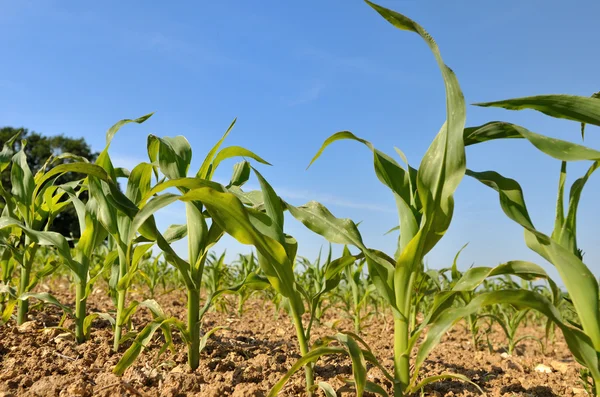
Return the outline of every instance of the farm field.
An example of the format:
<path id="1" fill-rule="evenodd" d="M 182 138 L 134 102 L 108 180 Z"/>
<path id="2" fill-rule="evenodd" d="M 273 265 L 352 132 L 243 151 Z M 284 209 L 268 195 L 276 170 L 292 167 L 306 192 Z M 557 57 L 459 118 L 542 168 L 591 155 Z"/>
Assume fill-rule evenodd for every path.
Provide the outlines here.
<path id="1" fill-rule="evenodd" d="M 309 397 L 376 396 L 388 397 L 453 396 L 600 396 L 600 287 L 594 262 L 597 246 L 587 235 L 597 227 L 587 196 L 598 195 L 591 182 L 600 164 L 600 152 L 592 147 L 600 122 L 600 92 L 585 95 L 547 94 L 480 102 L 468 107 L 457 74 L 446 63 L 436 41 L 419 23 L 400 13 L 365 0 L 365 9 L 392 33 L 415 40 L 422 46 L 438 76 L 445 104 L 437 133 L 426 136 L 427 148 L 418 162 L 398 147 L 383 152 L 364 135 L 341 129 L 321 138 L 307 164 L 322 163 L 342 140 L 351 145 L 336 161 L 351 161 L 358 153 L 368 159 L 371 178 L 380 182 L 394 204 L 391 208 L 327 197 L 296 202 L 312 193 L 287 194 L 270 178 L 273 167 L 260 151 L 269 143 L 251 136 L 247 147 L 235 143 L 236 118 L 215 141 L 194 145 L 183 135 L 160 136 L 145 129 L 157 116 L 151 113 L 118 121 L 107 128 L 102 150 L 95 154 L 84 141 L 57 136 L 49 138 L 22 129 L 2 128 L 0 165 L 0 396 L 305 396 Z M 470 243 L 452 247 L 434 269 L 428 261 L 457 218 L 468 217 L 484 237 L 479 253 L 502 249 L 503 261 L 465 264 L 461 258 Z M 505 140 L 533 151 L 530 162 L 496 172 L 479 151 L 484 146 L 500 147 Z M 487 200 L 510 226 L 499 230 L 455 206 L 463 179 L 471 182 L 470 209 Z M 468 126 L 466 118 L 472 107 L 491 114 L 534 113 L 549 132 L 494 119 Z M 123 130 L 141 130 L 145 139 L 133 138 L 144 158 L 116 158 L 113 145 L 126 136 Z M 386 213 L 390 226 L 364 225 L 360 215 L 339 217 L 333 208 L 342 204 L 347 209 Z M 553 175 L 552 183 L 527 194 L 519 181 L 527 175 L 540 185 L 547 180 L 525 172 L 536 160 Z M 345 196 L 362 193 L 363 175 L 340 172 L 335 181 L 352 187 Z M 551 134 L 555 122 L 570 126 L 568 139 L 558 139 Z M 393 236 L 392 246 L 374 248 L 373 236 Z M 318 255 L 303 255 L 319 246 Z"/>
<path id="2" fill-rule="evenodd" d="M 210 328 L 218 325 L 227 326 L 210 339 L 201 357 L 201 366 L 192 373 L 187 367 L 185 351 L 180 341 L 176 341 L 175 353 L 168 351 L 156 360 L 163 339 L 159 338 L 151 343 L 139 359 L 119 378 L 111 372 L 119 357 L 111 351 L 112 342 L 109 322 L 95 324 L 90 340 L 80 346 L 56 329 L 43 329 L 57 325 L 62 313 L 51 307 L 34 312 L 22 331 L 5 327 L 1 329 L 0 393 L 5 396 L 107 396 L 120 395 L 143 396 L 264 396 L 300 355 L 293 336 L 294 329 L 284 312 L 274 318 L 275 305 L 260 298 L 251 298 L 242 315 L 210 312 L 205 316 L 205 325 Z M 512 356 L 503 358 L 506 336 L 496 326 L 489 336 L 493 351 L 482 345 L 476 352 L 465 324 L 459 324 L 448 332 L 425 364 L 424 375 L 454 372 L 463 374 L 474 381 L 490 396 L 533 396 L 540 397 L 585 395 L 579 383 L 579 366 L 571 357 L 563 339 L 559 337 L 542 352 L 539 345 L 532 341 L 524 341 Z M 385 324 L 380 318 L 366 321 L 362 335 L 386 368 L 391 371 L 393 350 L 388 335 L 393 333 L 391 316 Z M 325 380 L 343 391 L 344 382 L 338 378 L 350 377 L 352 362 L 339 356 L 320 360 L 315 369 L 317 381 Z M 472 386 L 456 381 L 442 381 L 424 389 L 425 396 L 476 396 L 480 393 Z M 333 309 L 326 314 L 322 325 L 315 328 L 314 338 L 331 334 L 332 329 L 325 324 L 341 319 L 336 325 L 341 330 L 353 331 L 352 321 L 344 318 L 339 309 Z M 157 299 L 165 310 L 183 320 L 185 316 L 185 294 L 172 292 Z M 304 377 L 297 373 L 283 391 L 282 396 L 304 396 Z M 101 311 L 110 304 L 101 290 L 90 298 L 90 310 Z M 520 334 L 544 337 L 539 327 L 532 324 L 520 328 Z M 391 393 L 390 384 L 375 370 L 370 373 L 371 379 L 380 383 Z M 138 328 L 148 321 L 150 316 L 139 313 L 134 322 Z M 543 363 L 551 373 L 541 373 L 534 369 Z M 68 300 L 69 294 L 57 292 L 55 296 Z M 338 396 L 352 396 L 353 392 L 349 389 Z"/>

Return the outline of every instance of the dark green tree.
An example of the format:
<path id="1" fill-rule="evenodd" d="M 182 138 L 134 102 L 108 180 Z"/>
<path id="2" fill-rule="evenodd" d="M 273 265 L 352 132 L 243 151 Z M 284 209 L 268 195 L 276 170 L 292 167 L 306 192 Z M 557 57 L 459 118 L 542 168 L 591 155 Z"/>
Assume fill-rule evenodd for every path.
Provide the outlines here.
<path id="1" fill-rule="evenodd" d="M 22 140 L 26 140 L 27 144 L 25 148 L 28 163 L 31 169 L 34 174 L 43 167 L 50 156 L 57 156 L 63 153 L 69 153 L 86 158 L 91 162 L 95 160 L 98 154 L 94 152 L 86 141 L 82 138 L 71 138 L 63 135 L 47 136 L 22 128 L 2 127 L 0 130 L 0 148 L 13 136 L 19 131 L 23 131 L 13 145 L 14 152 L 20 150 Z M 50 230 L 58 232 L 68 237 L 72 235 L 73 237 L 78 238 L 80 234 L 76 212 L 72 206 L 68 206 L 65 210 L 58 215 L 51 226 Z M 8 191 L 10 191 L 10 167 L 0 175 L 2 186 Z M 84 176 L 70 173 L 61 177 L 60 183 L 65 183 L 74 180 L 80 179 Z M 49 168 L 66 162 L 70 160 L 60 160 L 53 163 Z"/>

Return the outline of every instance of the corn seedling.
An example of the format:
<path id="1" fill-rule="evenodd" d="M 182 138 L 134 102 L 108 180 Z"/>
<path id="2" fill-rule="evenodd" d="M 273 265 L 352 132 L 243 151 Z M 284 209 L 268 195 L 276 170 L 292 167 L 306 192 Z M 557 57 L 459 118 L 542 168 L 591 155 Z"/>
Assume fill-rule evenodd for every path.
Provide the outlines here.
<path id="1" fill-rule="evenodd" d="M 241 283 L 246 280 L 254 274 L 259 276 L 264 277 L 261 273 L 259 265 L 254 253 L 251 253 L 247 255 L 240 254 L 237 259 L 233 264 L 233 268 L 235 284 Z M 256 284 L 248 285 L 244 284 L 237 292 L 238 298 L 237 313 L 240 318 L 244 311 L 244 305 L 252 295 L 258 291 L 263 291 L 269 287 L 269 283 L 254 283 Z"/>
<path id="2" fill-rule="evenodd" d="M 218 150 L 236 122 L 234 121 L 216 145 L 209 151 L 195 177 L 187 177 L 193 151 L 184 136 L 160 138 L 150 134 L 147 146 L 150 163 L 142 163 L 135 168 L 141 170 L 139 179 L 143 177 L 146 188 L 139 192 L 140 201 L 140 210 L 132 217 L 129 232 L 129 241 L 133 241 L 137 230 L 151 222 L 153 227 L 143 233 L 145 239 L 156 243 L 163 252 L 166 260 L 177 269 L 183 280 L 188 293 L 187 310 L 187 323 L 184 324 L 173 318 L 160 318 L 147 326 L 136 339 L 133 346 L 126 352 L 127 359 L 122 359 L 115 369 L 116 373 L 122 374 L 157 329 L 173 326 L 180 330 L 188 346 L 188 364 L 193 369 L 198 368 L 201 342 L 200 331 L 202 317 L 221 293 L 237 291 L 242 285 L 214 292 L 207 297 L 202 308 L 200 304 L 200 292 L 205 264 L 208 257 L 210 248 L 220 240 L 226 230 L 223 225 L 211 220 L 204 210 L 206 206 L 211 217 L 210 207 L 205 202 L 213 203 L 214 197 L 218 197 L 217 204 L 226 206 L 227 198 L 221 199 L 221 195 L 237 197 L 228 189 L 234 189 L 238 194 L 244 195 L 240 188 L 249 178 L 250 167 L 247 161 L 236 164 L 232 178 L 227 187 L 211 181 L 213 175 L 220 163 L 229 158 L 243 156 L 267 164 L 264 160 L 247 149 L 236 146 L 228 147 Z M 157 230 L 153 218 L 154 213 L 179 200 L 185 203 L 187 225 L 172 225 L 164 235 Z M 187 235 L 188 257 L 185 261 L 172 248 L 169 242 Z M 149 183 L 152 171 L 159 181 L 154 187 L 150 188 Z M 177 189 L 182 195 L 171 193 L 160 193 L 167 189 Z M 133 170 L 128 182 L 132 185 Z"/>

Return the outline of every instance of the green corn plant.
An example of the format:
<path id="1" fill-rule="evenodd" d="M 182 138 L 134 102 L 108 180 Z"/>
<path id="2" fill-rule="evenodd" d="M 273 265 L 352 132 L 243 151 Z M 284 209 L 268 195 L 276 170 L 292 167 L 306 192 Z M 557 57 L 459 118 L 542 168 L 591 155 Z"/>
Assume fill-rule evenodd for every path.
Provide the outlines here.
<path id="1" fill-rule="evenodd" d="M 205 269 L 205 274 L 203 278 L 203 282 L 206 292 L 209 296 L 215 294 L 225 286 L 230 279 L 230 276 L 228 266 L 225 262 L 226 251 L 224 251 L 219 257 L 213 252 L 209 253 Z M 221 312 L 226 312 L 227 310 L 226 302 L 221 299 L 215 299 L 212 305 L 213 308 Z"/>
<path id="2" fill-rule="evenodd" d="M 209 251 L 221 238 L 224 233 L 223 227 L 206 215 L 203 201 L 187 193 L 203 188 L 221 192 L 233 190 L 242 196 L 241 186 L 249 179 L 250 165 L 246 160 L 235 165 L 233 175 L 230 182 L 226 187 L 211 181 L 214 173 L 223 160 L 243 156 L 265 164 L 269 164 L 257 155 L 242 147 L 232 146 L 221 149 L 221 145 L 234 126 L 235 120 L 216 145 L 209 151 L 195 177 L 187 177 L 193 153 L 188 142 L 183 136 L 160 138 L 153 135 L 149 135 L 147 146 L 150 163 L 142 163 L 135 168 L 144 167 L 144 180 L 150 180 L 149 172 L 153 172 L 158 182 L 155 186 L 140 192 L 139 210 L 131 219 L 129 229 L 129 240 L 133 242 L 139 229 L 145 239 L 156 243 L 163 252 L 166 260 L 177 269 L 183 280 L 188 294 L 186 324 L 170 319 L 163 321 L 164 325 L 174 326 L 181 331 L 188 348 L 188 364 L 193 370 L 199 366 L 201 322 L 204 315 L 215 299 L 223 293 L 237 291 L 241 285 L 210 293 L 201 307 L 200 293 L 205 266 Z M 176 225 L 171 227 L 163 234 L 157 230 L 153 220 L 154 213 L 179 200 L 184 201 L 186 212 L 186 225 Z M 187 260 L 180 257 L 168 243 L 176 236 L 187 236 L 188 254 Z M 140 353 L 141 349 L 136 348 L 125 353 L 129 358 L 116 365 L 115 372 L 121 374 L 127 366 L 132 363 L 131 359 Z M 153 322 L 147 330 L 142 331 L 142 335 L 152 335 L 158 328 L 164 328 L 157 322 Z M 182 195 L 171 193 L 160 193 L 168 189 L 177 189 Z M 129 176 L 130 184 L 133 176 Z M 256 278 L 254 282 L 261 284 Z M 244 198 L 248 203 L 250 198 Z"/>
<path id="3" fill-rule="evenodd" d="M 454 207 L 453 194 L 466 171 L 463 135 L 465 116 L 465 103 L 454 73 L 443 63 L 437 46 L 429 34 L 415 22 L 398 13 L 368 2 L 376 11 L 397 28 L 417 33 L 425 40 L 434 54 L 440 68 L 446 88 L 447 119 L 423 158 L 418 170 L 409 166 L 403 167 L 392 158 L 374 148 L 372 144 L 347 131 L 340 132 L 327 139 L 313 160 L 317 159 L 326 147 L 337 140 L 350 139 L 364 144 L 373 154 L 375 171 L 379 180 L 392 190 L 398 208 L 400 235 L 396 252 L 393 258 L 383 253 L 366 247 L 355 224 L 351 220 L 335 218 L 325 207 L 313 202 L 297 208 L 288 205 L 289 212 L 309 228 L 333 243 L 353 245 L 360 249 L 366 259 L 370 276 L 394 316 L 394 374 L 387 373 L 356 334 L 350 338 L 363 347 L 359 350 L 336 339 L 341 347 L 330 347 L 331 339 L 317 346 L 298 361 L 297 365 L 305 365 L 326 354 L 345 353 L 353 360 L 353 383 L 359 396 L 366 390 L 383 395 L 388 395 L 382 388 L 366 379 L 365 361 L 378 366 L 393 385 L 394 396 L 407 396 L 420 390 L 427 384 L 445 378 L 453 378 L 470 382 L 465 376 L 454 374 L 442 374 L 419 380 L 419 373 L 425 359 L 449 327 L 468 314 L 471 309 L 487 296 L 464 307 L 468 309 L 449 310 L 459 292 L 474 290 L 488 277 L 514 273 L 527 278 L 548 278 L 542 268 L 528 262 L 517 261 L 492 268 L 471 269 L 452 291 L 438 293 L 431 305 L 431 313 L 424 313 L 424 319 L 417 325 L 411 320 L 419 308 L 412 296 L 417 282 L 424 272 L 424 257 L 438 242 L 449 227 Z M 270 392 L 275 395 L 287 378 L 283 378 Z M 411 354 L 416 348 L 416 363 L 411 367 L 410 362 Z M 420 343 L 420 337 L 427 327 L 427 338 Z M 401 151 L 397 150 L 403 162 L 408 163 Z"/>
<path id="4" fill-rule="evenodd" d="M 135 119 L 123 119 L 107 130 L 105 147 L 93 164 L 72 163 L 55 167 L 51 173 L 55 174 L 76 171 L 86 175 L 86 185 L 90 197 L 84 208 L 76 205 L 81 227 L 85 224 L 86 230 L 91 224 L 93 232 L 89 233 L 89 240 L 81 238 L 79 244 L 85 241 L 83 255 L 79 259 L 85 261 L 84 268 L 89 269 L 90 259 L 98 241 L 108 237 L 112 250 L 105 263 L 111 266 L 109 285 L 116 299 L 117 308 L 114 320 L 115 326 L 113 350 L 117 351 L 121 342 L 121 336 L 135 310 L 141 304 L 135 300 L 126 306 L 127 293 L 138 272 L 138 265 L 144 256 L 156 242 L 155 236 L 158 232 L 153 217 L 145 217 L 143 222 L 133 227 L 133 218 L 139 214 L 143 199 L 147 200 L 146 194 L 150 191 L 153 166 L 147 163 L 141 163 L 129 171 L 114 167 L 109 154 L 109 150 L 112 140 L 121 127 L 130 123 L 142 124 L 153 115 L 149 114 Z M 167 230 L 159 243 L 164 246 L 183 237 L 188 230 L 176 224 Z M 126 193 L 122 193 L 117 184 L 118 178 L 127 177 Z M 78 302 L 85 302 L 88 292 L 81 286 L 78 295 Z M 153 301 L 143 304 L 148 307 L 157 305 Z M 88 246 L 93 241 L 97 243 Z"/>
<path id="5" fill-rule="evenodd" d="M 319 297 L 314 300 L 311 298 L 310 309 L 313 314 L 311 317 L 316 324 L 320 324 L 323 314 L 332 304 L 325 305 L 325 302 L 329 300 L 333 297 L 333 290 L 326 285 L 331 282 L 331 274 L 329 272 L 332 265 L 332 247 L 330 246 L 329 251 L 324 262 L 321 261 L 321 252 L 320 250 L 316 260 L 312 261 L 303 257 L 298 258 L 297 263 L 303 267 L 304 271 L 301 273 L 296 272 L 296 280 L 309 297 Z M 344 255 L 350 256 L 349 251 L 344 251 Z M 320 292 L 326 290 L 328 292 Z"/>
<path id="6" fill-rule="evenodd" d="M 263 277 L 257 260 L 253 252 L 247 255 L 239 254 L 238 259 L 232 263 L 235 284 L 241 283 L 253 274 Z M 259 291 L 265 291 L 269 286 L 268 282 L 263 284 L 243 285 L 237 292 L 238 298 L 237 313 L 240 318 L 243 314 L 245 305 L 252 295 Z"/>
<path id="7" fill-rule="evenodd" d="M 544 234 L 535 227 L 527 209 L 522 188 L 514 179 L 507 178 L 493 171 L 482 172 L 468 171 L 468 175 L 496 191 L 499 195 L 501 208 L 510 219 L 524 228 L 526 246 L 555 266 L 568 292 L 581 324 L 567 324 L 555 307 L 540 309 L 540 302 L 523 302 L 522 306 L 536 309 L 547 315 L 562 331 L 570 349 L 577 360 L 588 369 L 593 383 L 593 394 L 598 396 L 600 385 L 600 368 L 597 360 L 600 349 L 600 311 L 598 282 L 583 260 L 582 250 L 578 247 L 576 233 L 577 211 L 583 187 L 600 164 L 600 152 L 571 142 L 548 137 L 514 124 L 502 122 L 491 122 L 479 127 L 468 128 L 464 132 L 465 143 L 470 145 L 491 140 L 511 138 L 526 139 L 539 150 L 561 162 L 554 228 L 550 235 Z M 583 138 L 586 124 L 600 125 L 600 99 L 596 95 L 591 98 L 565 95 L 545 95 L 478 104 L 515 110 L 533 109 L 553 117 L 571 120 L 581 123 L 581 133 Z M 564 194 L 568 161 L 592 161 L 588 171 L 572 184 L 566 210 Z"/>
<path id="8" fill-rule="evenodd" d="M 412 338 L 410 324 L 413 309 L 411 296 L 416 278 L 423 272 L 423 258 L 441 238 L 450 224 L 454 205 L 452 195 L 465 173 L 465 155 L 462 135 L 465 121 L 465 103 L 457 80 L 453 72 L 444 64 L 436 44 L 428 33 L 415 22 L 398 13 L 371 3 L 366 2 L 396 28 L 414 32 L 423 38 L 435 56 L 446 86 L 447 119 L 422 160 L 418 170 L 409 166 L 403 167 L 393 159 L 373 147 L 371 143 L 345 131 L 337 133 L 327 139 L 313 160 L 317 159 L 326 147 L 337 140 L 350 139 L 365 144 L 373 152 L 375 171 L 379 180 L 392 190 L 397 203 L 401 231 L 395 258 L 366 248 L 354 223 L 334 218 L 326 209 L 313 203 L 294 209 L 290 208 L 290 212 L 312 230 L 322 235 L 332 242 L 354 245 L 364 253 L 371 275 L 378 290 L 392 309 L 394 316 L 394 372 L 392 378 L 395 396 L 405 396 L 422 387 L 411 380 L 410 354 L 415 342 Z M 374 387 L 363 378 L 356 381 L 357 394 L 361 394 L 367 384 Z M 398 150 L 401 158 L 405 160 L 404 155 Z"/>
<path id="9" fill-rule="evenodd" d="M 468 244 L 465 244 L 457 253 L 454 258 L 451 268 L 441 269 L 438 274 L 443 282 L 439 287 L 440 291 L 449 290 L 453 289 L 466 274 L 458 269 L 458 260 L 462 251 L 466 248 Z M 480 338 L 480 327 L 479 325 L 480 313 L 473 313 L 465 317 L 468 331 L 471 336 L 471 342 L 475 350 L 479 350 Z M 476 294 L 475 290 L 467 290 L 459 292 L 457 299 L 460 300 L 463 305 L 467 305 L 472 301 Z M 491 278 L 492 279 L 485 279 L 484 282 L 486 286 L 493 283 L 495 279 Z M 446 277 L 446 272 L 450 272 L 450 278 Z"/>
<path id="10" fill-rule="evenodd" d="M 6 248 L 0 248 L 1 252 L 0 259 L 1 274 L 0 275 L 0 288 L 3 292 L 0 292 L 0 313 L 4 312 L 7 303 L 11 300 L 16 299 L 16 290 L 12 287 L 13 279 L 13 275 L 16 267 L 16 263 L 13 259 L 10 249 Z"/>
<path id="11" fill-rule="evenodd" d="M 321 265 L 321 258 L 322 252 L 320 250 L 316 260 L 312 261 L 304 257 L 298 257 L 296 261 L 296 277 L 297 281 L 308 294 L 315 295 L 320 289 L 325 276 L 325 267 L 331 260 L 331 247 L 324 263 Z M 320 304 L 319 304 L 315 311 L 315 322 L 319 325 L 323 310 Z M 298 271 L 300 266 L 303 271 Z"/>
<path id="12" fill-rule="evenodd" d="M 0 242 L 11 254 L 13 259 L 20 267 L 19 285 L 17 291 L 18 304 L 17 315 L 17 324 L 21 324 L 26 321 L 28 309 L 28 295 L 39 279 L 31 278 L 37 251 L 41 245 L 52 245 L 56 242 L 63 244 L 55 238 L 64 238 L 56 233 L 48 234 L 48 230 L 54 218 L 71 203 L 71 199 L 67 194 L 66 189 L 72 189 L 78 186 L 78 181 L 66 184 L 61 187 L 57 186 L 52 183 L 44 183 L 55 175 L 53 171 L 46 171 L 46 168 L 58 160 L 69 159 L 81 159 L 66 153 L 50 158 L 34 176 L 28 165 L 25 151 L 26 141 L 22 141 L 20 150 L 12 156 L 10 161 L 11 167 L 11 182 L 12 188 L 10 194 L 2 188 L 0 192 L 4 200 L 4 206 L 0 220 Z M 18 136 L 17 134 L 5 144 L 0 161 L 0 168 L 5 169 L 7 165 L 7 159 L 12 151 L 12 144 Z M 57 264 L 53 262 L 46 265 L 38 276 L 46 276 L 56 269 Z M 51 236 L 50 240 L 45 240 L 45 236 Z"/>
<path id="13" fill-rule="evenodd" d="M 326 272 L 326 280 L 317 294 L 312 295 L 303 289 L 295 276 L 293 266 L 296 259 L 297 243 L 294 238 L 284 233 L 284 210 L 289 207 L 276 193 L 258 171 L 254 170 L 259 180 L 262 192 L 257 192 L 245 194 L 237 189 L 228 189 L 215 184 L 196 187 L 190 190 L 180 198 L 185 202 L 198 202 L 203 204 L 214 225 L 230 235 L 242 244 L 251 245 L 256 248 L 258 261 L 266 280 L 283 299 L 288 312 L 295 327 L 301 355 L 307 355 L 309 348 L 311 327 L 314 321 L 315 311 L 319 299 L 339 284 L 343 268 L 356 260 L 356 256 L 343 255 L 341 258 L 331 261 Z M 314 375 L 312 363 L 304 363 L 301 367 L 305 368 L 307 394 L 312 396 L 314 392 Z M 308 303 L 311 317 L 307 327 L 302 323 L 302 315 L 305 311 L 304 302 Z M 254 204 L 248 207 L 245 203 Z"/>
<path id="14" fill-rule="evenodd" d="M 511 356 L 514 352 L 516 346 L 524 340 L 531 339 L 539 343 L 540 347 L 544 352 L 544 346 L 542 341 L 538 338 L 531 335 L 517 336 L 518 329 L 526 320 L 528 315 L 531 313 L 529 309 L 516 310 L 510 306 L 502 305 L 497 305 L 498 309 L 497 314 L 489 313 L 480 315 L 479 319 L 488 318 L 492 320 L 489 325 L 488 329 L 490 330 L 494 323 L 498 324 L 504 333 L 507 339 L 507 345 L 506 352 Z"/>
<path id="15" fill-rule="evenodd" d="M 353 321 L 355 333 L 360 334 L 363 328 L 363 323 L 372 313 L 367 310 L 370 302 L 369 298 L 376 292 L 376 286 L 370 282 L 370 280 L 364 269 L 366 261 L 362 259 L 349 266 L 344 269 L 344 278 L 346 282 L 346 289 L 349 296 L 345 297 L 350 305 L 349 312 Z"/>
<path id="16" fill-rule="evenodd" d="M 142 283 L 148 290 L 150 299 L 155 299 L 159 286 L 162 287 L 163 293 L 168 293 L 171 289 L 166 288 L 169 284 L 172 286 L 177 284 L 172 281 L 173 270 L 175 270 L 169 265 L 167 261 L 162 258 L 163 254 L 161 251 L 159 254 L 152 258 L 143 261 L 139 266 L 139 275 Z"/>

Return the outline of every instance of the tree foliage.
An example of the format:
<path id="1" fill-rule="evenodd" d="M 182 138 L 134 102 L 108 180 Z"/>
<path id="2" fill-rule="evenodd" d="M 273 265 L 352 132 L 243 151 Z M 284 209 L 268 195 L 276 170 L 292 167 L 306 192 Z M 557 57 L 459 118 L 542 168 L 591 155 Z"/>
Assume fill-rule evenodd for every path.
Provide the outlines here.
<path id="1" fill-rule="evenodd" d="M 86 158 L 91 162 L 95 160 L 98 154 L 94 152 L 84 138 L 72 138 L 64 135 L 46 136 L 39 133 L 22 128 L 6 127 L 0 128 L 0 147 L 20 130 L 22 132 L 13 145 L 14 152 L 17 152 L 21 147 L 23 139 L 26 141 L 25 151 L 28 164 L 34 174 L 42 168 L 50 156 L 57 156 L 63 153 L 69 153 Z M 77 216 L 74 207 L 70 206 L 57 216 L 49 230 L 58 232 L 66 236 L 70 236 L 79 237 L 79 230 Z M 0 178 L 2 185 L 10 191 L 10 167 L 2 172 Z M 76 180 L 81 179 L 83 175 L 71 174 L 62 175 L 59 183 L 64 183 Z M 69 162 L 70 160 L 64 159 L 55 161 L 48 168 Z"/>

